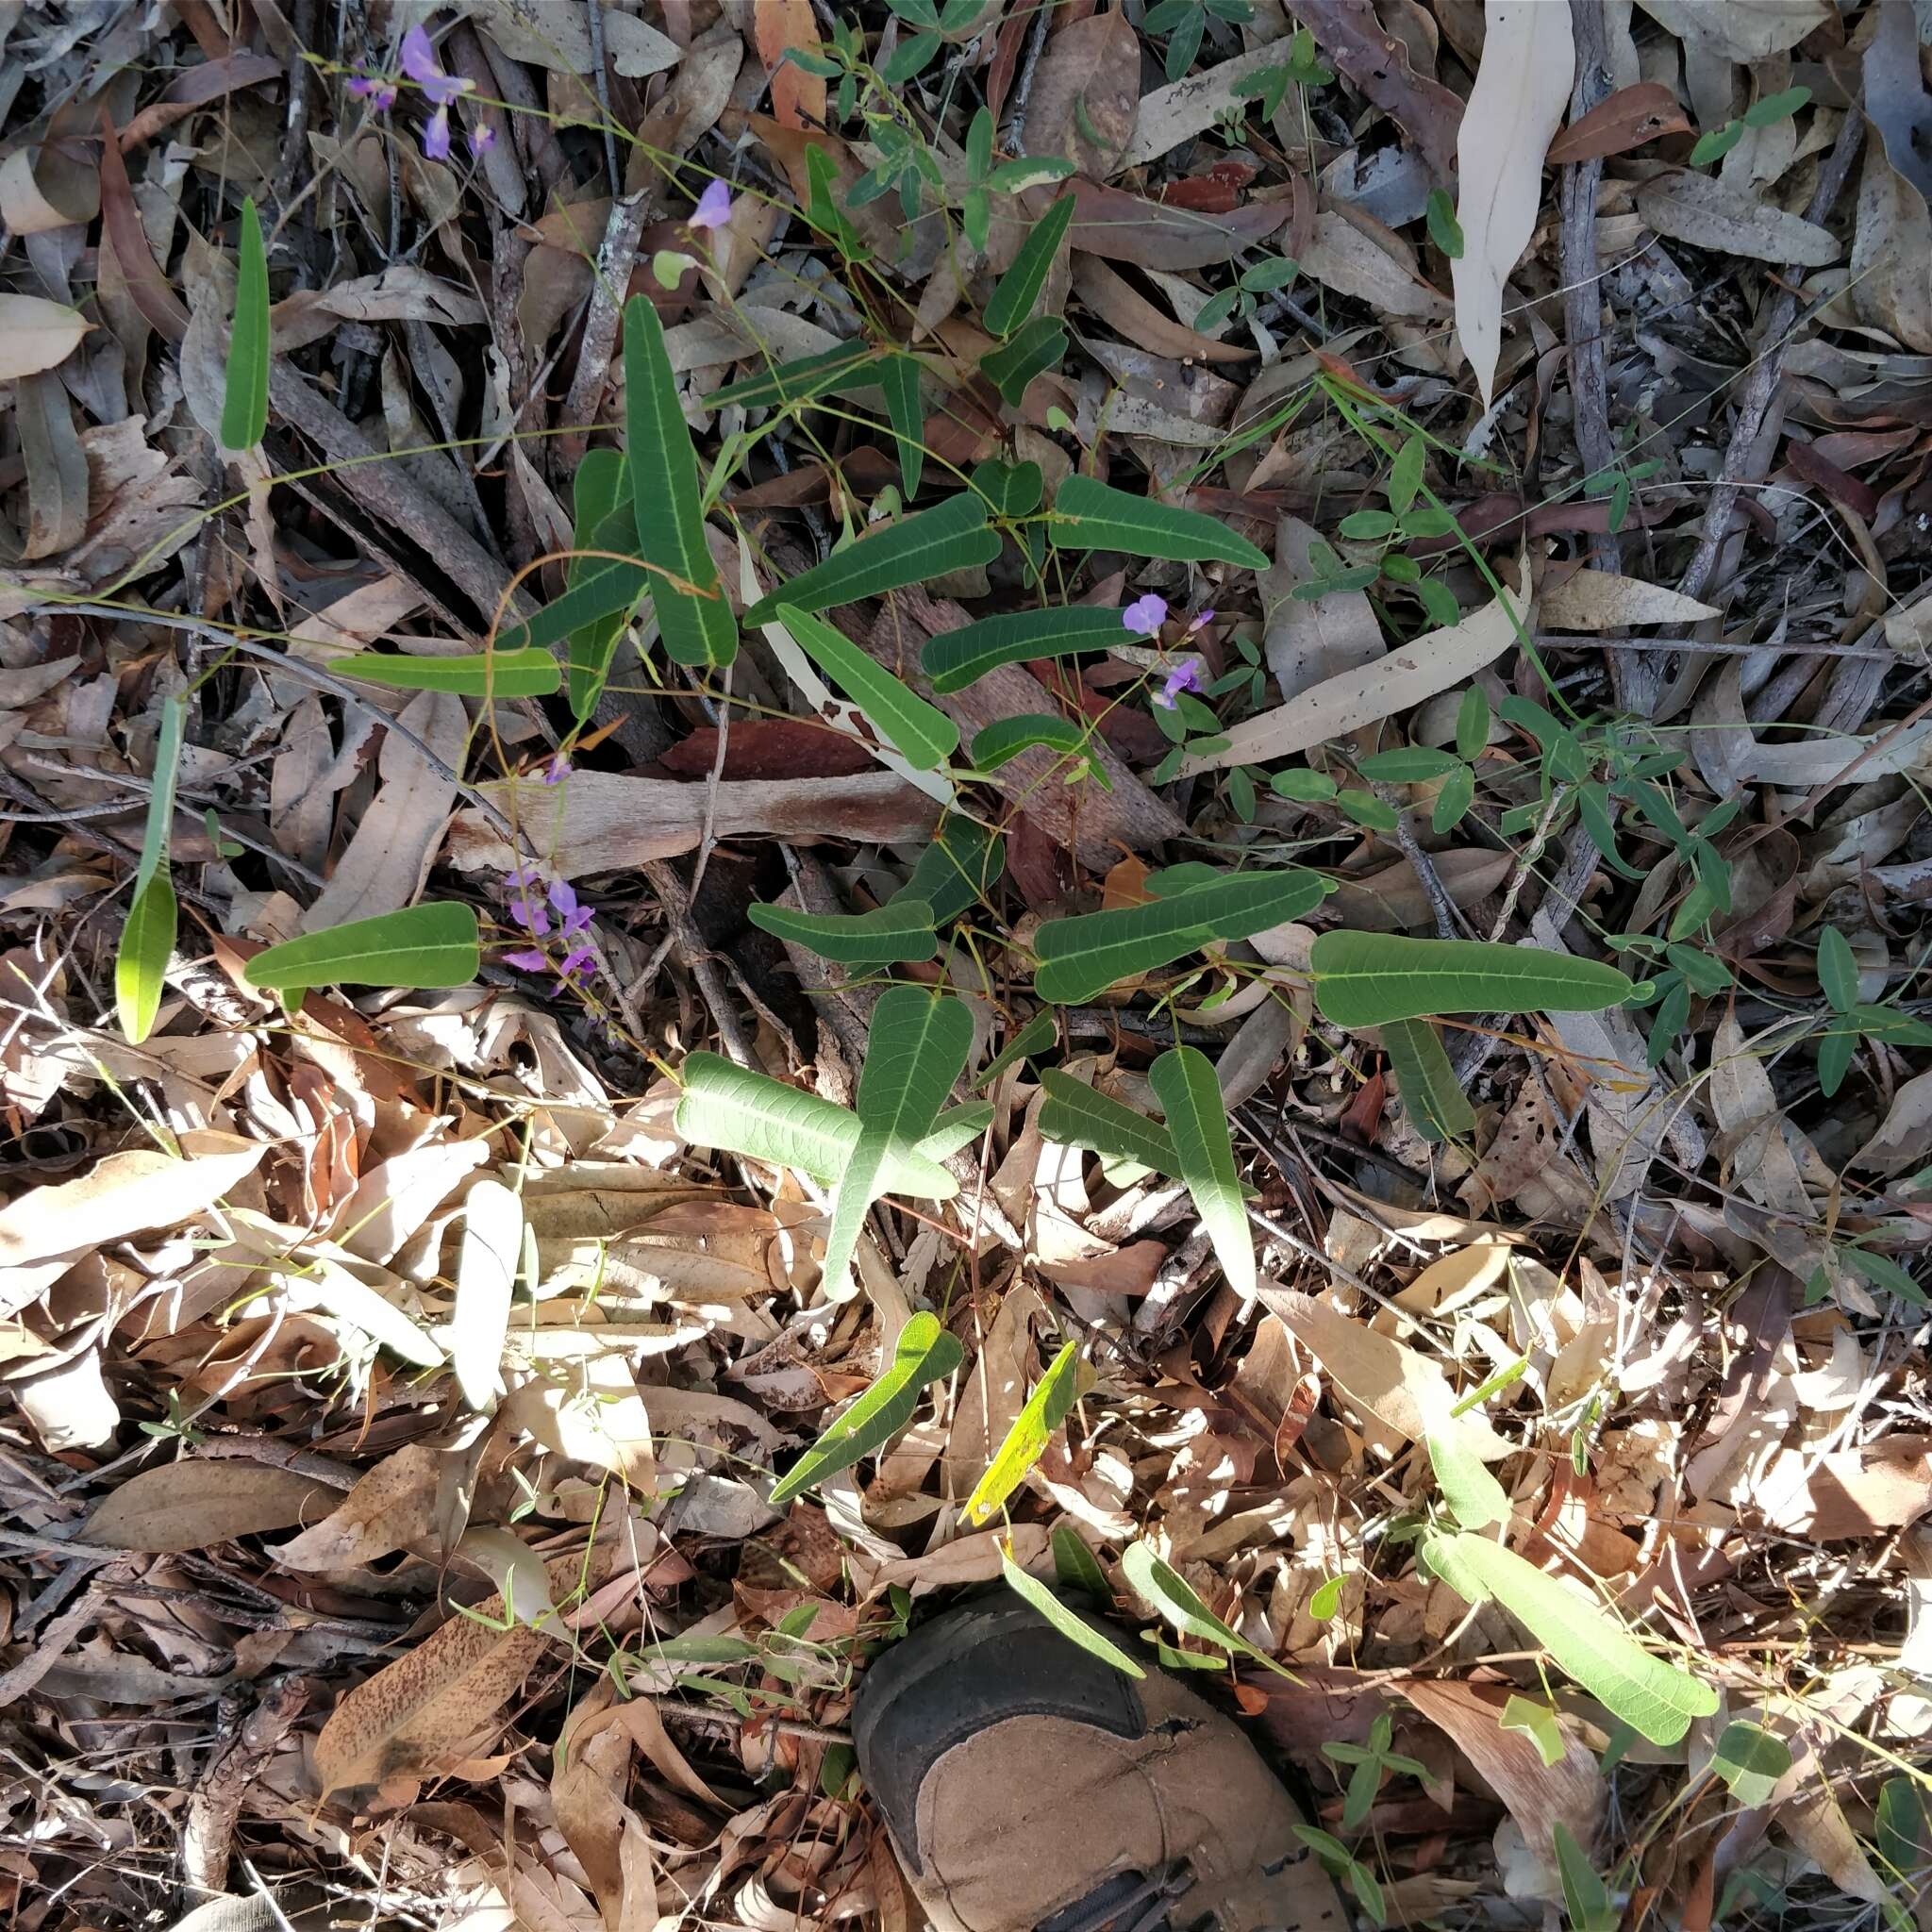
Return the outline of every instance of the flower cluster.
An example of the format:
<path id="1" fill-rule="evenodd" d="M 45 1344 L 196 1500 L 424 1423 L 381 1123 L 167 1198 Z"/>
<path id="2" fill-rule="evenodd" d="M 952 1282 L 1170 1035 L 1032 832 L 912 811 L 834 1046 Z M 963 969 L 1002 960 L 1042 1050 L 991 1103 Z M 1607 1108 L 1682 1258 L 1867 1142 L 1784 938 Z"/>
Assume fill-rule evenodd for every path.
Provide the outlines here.
<path id="1" fill-rule="evenodd" d="M 542 891 L 542 874 L 532 868 L 519 868 L 507 875 L 506 884 L 518 895 L 509 901 L 508 915 L 535 940 L 554 939 L 565 948 L 557 967 L 559 993 L 588 977 L 597 961 L 592 944 L 584 935 L 595 908 L 580 903 L 572 885 L 565 879 L 554 879 Z M 503 954 L 503 963 L 537 974 L 551 969 L 551 959 L 543 949 L 534 946 Z"/>
<path id="2" fill-rule="evenodd" d="M 420 24 L 408 30 L 401 45 L 400 63 L 403 75 L 420 90 L 435 109 L 422 139 L 423 151 L 427 158 L 439 161 L 448 158 L 451 145 L 450 106 L 474 88 L 470 79 L 452 76 L 442 69 L 427 31 Z M 358 75 L 347 81 L 349 93 L 368 102 L 373 111 L 383 114 L 395 105 L 399 92 L 394 76 Z M 467 136 L 472 157 L 479 157 L 495 144 L 494 129 L 479 125 Z"/>
<path id="3" fill-rule="evenodd" d="M 1169 608 L 1163 597 L 1149 591 L 1124 608 L 1122 614 L 1124 628 L 1137 635 L 1157 636 L 1169 620 Z M 1201 692 L 1205 690 L 1202 659 L 1190 655 L 1167 672 L 1162 689 L 1154 702 L 1165 709 L 1174 709 L 1182 691 Z M 1188 623 L 1183 639 L 1191 639 L 1215 618 L 1214 609 L 1207 608 L 1196 613 Z"/>

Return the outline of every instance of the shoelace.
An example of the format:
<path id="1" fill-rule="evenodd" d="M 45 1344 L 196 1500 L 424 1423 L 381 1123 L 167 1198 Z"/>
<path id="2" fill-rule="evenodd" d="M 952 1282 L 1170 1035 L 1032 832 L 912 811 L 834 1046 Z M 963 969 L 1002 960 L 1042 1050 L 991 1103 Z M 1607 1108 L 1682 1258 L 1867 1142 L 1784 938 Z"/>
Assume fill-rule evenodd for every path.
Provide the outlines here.
<path id="1" fill-rule="evenodd" d="M 1123 1880 L 1134 1879 L 1138 1874 L 1122 1874 L 1081 1901 L 1055 1915 L 1039 1932 L 1155 1932 L 1163 1925 L 1171 1904 L 1191 1887 L 1194 1878 L 1188 1861 L 1183 1857 L 1122 1889 Z"/>

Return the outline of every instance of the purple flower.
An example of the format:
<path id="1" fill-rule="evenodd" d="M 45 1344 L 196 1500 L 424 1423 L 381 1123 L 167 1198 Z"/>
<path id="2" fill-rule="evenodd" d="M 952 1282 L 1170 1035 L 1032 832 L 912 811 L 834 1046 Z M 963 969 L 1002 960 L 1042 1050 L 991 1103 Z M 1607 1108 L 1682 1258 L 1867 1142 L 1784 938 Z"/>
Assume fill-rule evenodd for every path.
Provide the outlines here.
<path id="1" fill-rule="evenodd" d="M 486 125 L 472 129 L 467 138 L 467 145 L 473 158 L 479 158 L 496 146 L 496 134 L 494 128 Z"/>
<path id="2" fill-rule="evenodd" d="M 550 930 L 549 916 L 542 899 L 526 893 L 510 901 L 508 908 L 511 917 L 527 931 L 538 938 L 547 936 Z"/>
<path id="3" fill-rule="evenodd" d="M 1124 626 L 1129 632 L 1144 635 L 1152 635 L 1158 632 L 1167 620 L 1169 612 L 1166 601 L 1157 594 L 1149 592 L 1124 608 L 1122 615 Z"/>
<path id="4" fill-rule="evenodd" d="M 576 975 L 582 974 L 587 977 L 595 964 L 595 953 L 589 941 L 579 941 L 567 952 L 558 967 L 558 990 L 562 991 L 572 985 Z"/>
<path id="5" fill-rule="evenodd" d="M 592 907 L 580 904 L 573 888 L 567 880 L 558 879 L 552 883 L 547 893 L 550 904 L 559 916 L 558 937 L 565 940 L 574 939 L 588 926 L 594 915 Z"/>
<path id="6" fill-rule="evenodd" d="M 502 963 L 533 973 L 540 973 L 547 970 L 549 962 L 545 955 L 538 949 L 527 949 L 508 953 L 502 955 Z"/>
<path id="7" fill-rule="evenodd" d="M 441 110 L 471 89 L 472 82 L 447 75 L 442 69 L 426 30 L 420 24 L 411 27 L 404 37 L 400 56 L 403 72 L 417 84 L 433 106 Z M 443 149 L 447 149 L 447 116 L 443 120 Z M 430 143 L 425 139 L 425 151 Z"/>
<path id="8" fill-rule="evenodd" d="M 1167 674 L 1162 690 L 1154 701 L 1165 708 L 1172 709 L 1176 707 L 1179 694 L 1184 691 L 1201 693 L 1205 688 L 1202 679 L 1202 660 L 1196 657 L 1188 657 Z"/>
<path id="9" fill-rule="evenodd" d="M 573 768 L 566 755 L 558 751 L 546 762 L 542 774 L 543 785 L 553 787 L 561 783 L 571 773 Z"/>
<path id="10" fill-rule="evenodd" d="M 513 891 L 524 891 L 541 883 L 542 874 L 538 868 L 519 866 L 506 875 L 505 884 Z"/>
<path id="11" fill-rule="evenodd" d="M 1214 620 L 1216 613 L 1211 608 L 1202 609 L 1190 622 L 1187 627 L 1186 635 L 1191 637 L 1199 632 Z"/>
<path id="12" fill-rule="evenodd" d="M 447 106 L 439 106 L 426 126 L 422 141 L 423 152 L 427 158 L 440 161 L 447 159 L 452 142 Z"/>
<path id="13" fill-rule="evenodd" d="M 692 230 L 715 230 L 729 223 L 733 209 L 733 199 L 726 182 L 714 179 L 704 191 L 686 225 Z"/>
<path id="14" fill-rule="evenodd" d="M 374 111 L 379 114 L 386 112 L 394 105 L 398 91 L 392 81 L 385 77 L 357 75 L 346 81 L 347 90 L 352 96 L 367 100 Z"/>

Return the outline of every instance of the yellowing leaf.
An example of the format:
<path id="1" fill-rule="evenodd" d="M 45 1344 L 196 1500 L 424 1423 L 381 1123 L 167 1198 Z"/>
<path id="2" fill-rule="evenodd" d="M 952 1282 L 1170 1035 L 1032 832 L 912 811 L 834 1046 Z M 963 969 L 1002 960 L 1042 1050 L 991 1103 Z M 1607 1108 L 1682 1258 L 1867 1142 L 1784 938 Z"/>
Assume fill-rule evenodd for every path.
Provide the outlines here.
<path id="1" fill-rule="evenodd" d="M 92 325 L 76 309 L 36 296 L 0 292 L 0 380 L 10 380 L 49 370 L 62 362 Z"/>

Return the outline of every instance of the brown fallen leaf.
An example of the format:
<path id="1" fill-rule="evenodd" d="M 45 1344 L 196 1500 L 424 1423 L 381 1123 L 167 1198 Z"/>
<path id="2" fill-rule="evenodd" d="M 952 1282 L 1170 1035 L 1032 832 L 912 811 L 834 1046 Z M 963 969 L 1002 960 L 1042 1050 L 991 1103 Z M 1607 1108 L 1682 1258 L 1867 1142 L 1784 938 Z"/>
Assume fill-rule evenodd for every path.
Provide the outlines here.
<path id="1" fill-rule="evenodd" d="M 1119 8 L 1067 25 L 1051 39 L 1036 70 L 1025 123 L 1026 151 L 1031 155 L 1068 158 L 1091 181 L 1104 182 L 1119 170 L 1132 140 L 1141 98 L 1141 52 L 1139 35 Z"/>
<path id="2" fill-rule="evenodd" d="M 1211 215 L 1148 200 L 1126 192 L 1077 178 L 1071 184 L 1077 208 L 1069 235 L 1073 250 L 1160 270 L 1181 270 L 1227 261 L 1278 229 L 1292 212 L 1290 202 L 1254 203 L 1225 215 Z"/>
<path id="3" fill-rule="evenodd" d="M 149 1554 L 206 1549 L 241 1536 L 283 1529 L 317 1518 L 341 1498 L 341 1490 L 289 1469 L 228 1457 L 191 1457 L 139 1473 L 111 1492 L 91 1513 L 81 1534 L 84 1541 Z"/>
<path id="4" fill-rule="evenodd" d="M 291 1569 L 311 1571 L 354 1568 L 427 1540 L 435 1527 L 438 1485 L 443 1454 L 425 1443 L 410 1443 L 391 1454 L 364 1474 L 325 1518 L 274 1551 L 276 1560 Z"/>
<path id="5" fill-rule="evenodd" d="M 1769 1523 L 1787 1535 L 1820 1541 L 1872 1535 L 1913 1523 L 1932 1508 L 1932 1433 L 1898 1433 L 1852 1450 L 1832 1452 L 1818 1459 L 1800 1448 L 1782 1452 L 1757 1480 L 1753 1499 Z"/>
<path id="6" fill-rule="evenodd" d="M 1549 146 L 1544 159 L 1551 166 L 1573 164 L 1625 153 L 1663 135 L 1690 131 L 1690 125 L 1672 90 L 1658 82 L 1641 82 L 1617 91 L 1558 133 Z"/>
<path id="7" fill-rule="evenodd" d="M 783 58 L 790 47 L 816 52 L 821 44 L 809 0 L 758 0 L 750 9 L 757 55 L 769 75 L 773 113 L 779 125 L 799 130 L 824 128 L 827 98 L 825 79 Z"/>
<path id="8" fill-rule="evenodd" d="M 1389 115 L 1415 143 L 1440 184 L 1446 186 L 1455 178 L 1457 134 L 1463 117 L 1463 104 L 1448 88 L 1414 73 L 1405 42 L 1384 29 L 1370 0 L 1296 0 L 1295 16 L 1309 28 L 1324 54 L 1368 99 Z"/>
<path id="9" fill-rule="evenodd" d="M 1643 221 L 1658 234 L 1716 254 L 1812 268 L 1829 266 L 1844 252 L 1832 232 L 1707 175 L 1680 171 L 1657 177 L 1638 191 L 1637 208 Z"/>
<path id="10" fill-rule="evenodd" d="M 1085 305 L 1118 332 L 1124 341 L 1159 356 L 1181 361 L 1226 362 L 1251 359 L 1258 352 L 1249 347 L 1217 341 L 1166 316 L 1091 254 L 1075 262 L 1073 273 L 1073 290 Z"/>

